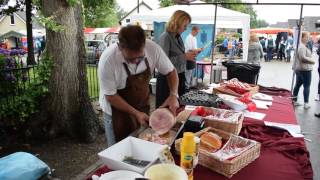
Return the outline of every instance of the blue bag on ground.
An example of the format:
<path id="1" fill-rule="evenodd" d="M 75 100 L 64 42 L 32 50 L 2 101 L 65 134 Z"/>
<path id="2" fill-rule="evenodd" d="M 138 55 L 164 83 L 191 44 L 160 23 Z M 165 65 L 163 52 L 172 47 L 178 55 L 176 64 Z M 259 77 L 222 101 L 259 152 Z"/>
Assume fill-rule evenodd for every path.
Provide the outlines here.
<path id="1" fill-rule="evenodd" d="M 49 172 L 49 168 L 48 165 L 33 155 L 29 153 L 21 152 L 17 152 L 1 158 L 0 159 L 0 179 L 3 180 L 36 180 L 40 178 Z"/>

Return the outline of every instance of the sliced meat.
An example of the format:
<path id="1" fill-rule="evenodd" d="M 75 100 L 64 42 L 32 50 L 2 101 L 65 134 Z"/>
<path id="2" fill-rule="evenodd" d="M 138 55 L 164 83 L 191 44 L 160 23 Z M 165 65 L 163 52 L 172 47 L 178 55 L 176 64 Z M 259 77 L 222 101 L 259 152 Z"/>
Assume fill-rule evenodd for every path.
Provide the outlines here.
<path id="1" fill-rule="evenodd" d="M 174 115 L 166 108 L 159 108 L 150 114 L 149 124 L 154 131 L 158 134 L 161 135 L 166 133 L 175 125 L 176 121 Z"/>

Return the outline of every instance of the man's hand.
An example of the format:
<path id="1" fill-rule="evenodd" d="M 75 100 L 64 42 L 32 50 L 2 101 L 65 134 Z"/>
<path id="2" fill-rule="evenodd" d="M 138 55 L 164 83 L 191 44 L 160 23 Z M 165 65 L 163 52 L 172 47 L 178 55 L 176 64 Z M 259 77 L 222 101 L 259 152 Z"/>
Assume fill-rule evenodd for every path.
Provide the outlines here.
<path id="1" fill-rule="evenodd" d="M 176 111 L 178 107 L 179 109 L 179 103 L 177 97 L 173 95 L 169 95 L 169 96 L 165 101 L 160 107 L 162 108 L 165 107 L 169 107 L 170 111 L 174 114 L 175 117 L 176 115 Z"/>
<path id="2" fill-rule="evenodd" d="M 145 126 L 147 126 L 148 125 L 149 117 L 146 113 L 138 111 L 137 111 L 135 115 L 135 116 L 137 120 L 140 124 L 140 125 Z"/>
<path id="3" fill-rule="evenodd" d="M 197 52 L 193 51 L 188 51 L 190 52 L 185 53 L 186 60 L 193 61 L 195 61 L 195 58 L 197 54 Z"/>

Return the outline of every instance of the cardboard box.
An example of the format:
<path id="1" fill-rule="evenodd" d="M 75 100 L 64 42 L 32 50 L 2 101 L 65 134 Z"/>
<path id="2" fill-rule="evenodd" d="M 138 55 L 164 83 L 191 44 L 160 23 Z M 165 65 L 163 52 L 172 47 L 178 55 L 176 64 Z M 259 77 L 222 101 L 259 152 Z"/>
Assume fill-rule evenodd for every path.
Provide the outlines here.
<path id="1" fill-rule="evenodd" d="M 101 159 L 110 169 L 115 170 L 125 170 L 134 171 L 138 173 L 143 174 L 146 169 L 150 166 L 155 163 L 159 156 L 160 151 L 166 146 L 132 137 L 130 136 L 101 152 L 97 154 Z M 132 157 L 132 158 L 141 160 L 150 161 L 148 165 L 144 167 L 139 167 L 123 162 L 123 161 L 126 156 Z"/>

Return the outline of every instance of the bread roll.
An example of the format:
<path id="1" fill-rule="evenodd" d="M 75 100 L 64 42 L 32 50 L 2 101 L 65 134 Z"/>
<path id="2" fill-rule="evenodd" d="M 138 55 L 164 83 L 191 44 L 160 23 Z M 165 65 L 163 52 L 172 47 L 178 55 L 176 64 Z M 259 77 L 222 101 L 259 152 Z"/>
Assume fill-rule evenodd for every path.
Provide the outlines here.
<path id="1" fill-rule="evenodd" d="M 200 140 L 200 148 L 201 148 L 211 153 L 216 151 L 221 148 L 222 144 L 222 142 L 221 137 L 214 133 L 210 132 L 205 132 L 205 133 L 201 135 Z"/>

